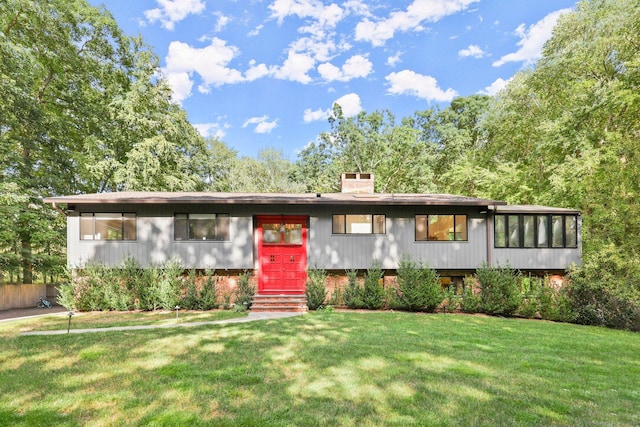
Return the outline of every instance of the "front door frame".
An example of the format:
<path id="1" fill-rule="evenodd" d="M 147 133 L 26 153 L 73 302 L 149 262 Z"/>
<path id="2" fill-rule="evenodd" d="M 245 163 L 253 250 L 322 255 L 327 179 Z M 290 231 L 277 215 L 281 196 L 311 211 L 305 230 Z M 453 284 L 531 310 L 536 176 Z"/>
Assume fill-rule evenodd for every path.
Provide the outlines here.
<path id="1" fill-rule="evenodd" d="M 307 242 L 309 223 L 309 217 L 304 215 L 255 215 L 255 230 L 257 242 L 258 276 L 258 294 L 289 294 L 294 295 L 303 294 L 306 288 L 307 268 Z M 264 241 L 263 228 L 264 224 L 280 224 L 280 243 L 269 243 Z M 301 243 L 285 243 L 285 228 L 286 224 L 301 225 Z"/>

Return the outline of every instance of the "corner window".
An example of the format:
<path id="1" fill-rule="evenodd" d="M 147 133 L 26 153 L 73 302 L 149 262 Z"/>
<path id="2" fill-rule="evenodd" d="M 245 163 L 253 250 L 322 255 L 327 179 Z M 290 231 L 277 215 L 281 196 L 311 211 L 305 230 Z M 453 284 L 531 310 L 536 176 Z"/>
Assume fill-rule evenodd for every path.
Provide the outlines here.
<path id="1" fill-rule="evenodd" d="M 332 234 L 386 234 L 386 216 L 379 214 L 333 214 Z"/>
<path id="2" fill-rule="evenodd" d="M 416 241 L 468 241 L 467 215 L 452 215 L 448 214 L 442 215 L 439 214 L 435 215 L 415 215 L 415 235 Z"/>
<path id="3" fill-rule="evenodd" d="M 174 219 L 174 240 L 180 241 L 185 240 L 201 240 L 226 241 L 230 240 L 229 235 L 229 214 L 175 214 Z"/>
<path id="4" fill-rule="evenodd" d="M 576 248 L 578 243 L 577 228 L 577 215 L 513 215 L 496 214 L 494 218 L 494 247 L 499 248 Z"/>
<path id="5" fill-rule="evenodd" d="M 137 236 L 137 218 L 135 213 L 81 213 L 80 218 L 80 240 L 122 240 L 129 241 L 136 240 Z"/>

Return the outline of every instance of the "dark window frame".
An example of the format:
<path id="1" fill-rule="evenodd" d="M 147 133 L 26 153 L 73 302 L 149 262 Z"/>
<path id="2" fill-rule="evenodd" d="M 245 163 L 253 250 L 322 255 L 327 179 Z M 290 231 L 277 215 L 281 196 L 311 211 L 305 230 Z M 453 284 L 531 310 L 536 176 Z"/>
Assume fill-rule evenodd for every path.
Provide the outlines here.
<path id="1" fill-rule="evenodd" d="M 417 242 L 469 242 L 469 214 L 444 213 L 440 213 L 434 214 L 414 214 L 414 240 Z M 453 235 L 453 239 L 446 240 L 432 239 L 429 238 L 430 234 L 429 232 L 430 216 L 453 216 L 453 227 L 454 231 Z M 422 239 L 418 239 L 418 218 L 424 218 L 425 222 L 426 238 Z M 457 232 L 455 231 L 458 225 L 457 217 L 464 217 L 464 224 L 465 230 L 463 234 L 465 238 L 458 239 Z"/>
<path id="2" fill-rule="evenodd" d="M 363 236 L 370 235 L 387 235 L 386 218 L 386 214 L 360 213 L 352 213 L 346 214 L 340 213 L 342 214 L 332 214 L 332 235 L 359 235 Z M 347 232 L 346 228 L 347 220 L 347 216 L 361 216 L 363 215 L 367 215 L 371 216 L 371 232 L 367 233 L 361 233 Z M 376 218 L 382 217 L 382 222 L 383 230 L 376 232 Z M 335 225 L 336 223 L 335 218 L 338 217 L 342 217 L 342 230 L 337 231 Z"/>
<path id="3" fill-rule="evenodd" d="M 173 233 L 173 240 L 177 242 L 226 242 L 230 241 L 230 232 L 229 228 L 230 220 L 230 215 L 226 213 L 192 213 L 176 212 L 173 216 L 173 224 L 174 228 Z M 195 238 L 191 232 L 192 227 L 190 221 L 192 215 L 214 215 L 215 227 L 215 238 Z M 181 233 L 187 238 L 177 238 L 178 224 L 178 216 L 183 214 L 186 218 L 179 218 L 184 220 L 184 228 Z M 226 232 L 219 233 L 220 226 L 218 221 L 223 218 L 227 220 L 227 225 Z"/>
<path id="4" fill-rule="evenodd" d="M 138 233 L 137 228 L 137 222 L 138 216 L 136 212 L 81 212 L 79 216 L 79 237 L 81 241 L 114 241 L 118 242 L 127 241 L 137 241 L 137 237 Z M 120 238 L 96 238 L 96 214 L 101 215 L 111 215 L 115 217 L 119 215 L 120 221 L 120 230 L 119 232 Z M 82 226 L 83 222 L 83 218 L 91 218 L 91 238 L 84 238 L 90 234 L 83 234 Z M 134 238 L 126 238 L 131 233 L 127 233 L 126 225 L 127 221 L 126 219 L 131 220 L 133 217 L 134 225 Z"/>
<path id="5" fill-rule="evenodd" d="M 494 248 L 501 249 L 574 249 L 578 248 L 579 241 L 578 230 L 578 215 L 574 214 L 529 214 L 505 213 L 503 214 L 495 214 L 493 219 L 494 233 Z M 533 240 L 534 244 L 531 246 L 525 246 L 525 217 L 533 217 Z M 554 218 L 561 218 L 561 244 L 555 244 L 554 239 L 553 222 Z M 567 231 L 569 228 L 569 222 L 572 217 L 575 228 L 575 244 L 568 244 Z M 542 217 L 546 220 L 545 227 L 546 225 L 544 244 L 541 244 L 539 224 Z M 498 229 L 496 225 L 498 217 L 504 222 L 504 233 L 503 240 L 498 239 Z M 515 227 L 517 234 L 517 244 L 513 246 L 510 237 Z M 513 225 L 510 219 L 517 216 L 517 223 Z"/>

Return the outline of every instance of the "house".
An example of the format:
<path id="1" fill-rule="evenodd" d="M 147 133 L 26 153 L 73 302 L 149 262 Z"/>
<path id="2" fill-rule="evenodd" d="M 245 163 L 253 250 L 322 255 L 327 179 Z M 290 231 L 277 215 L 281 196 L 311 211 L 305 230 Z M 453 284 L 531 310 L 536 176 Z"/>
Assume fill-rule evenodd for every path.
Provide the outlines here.
<path id="1" fill-rule="evenodd" d="M 511 206 L 501 201 L 442 194 L 374 194 L 372 173 L 342 174 L 342 193 L 290 194 L 122 192 L 53 197 L 44 200 L 67 214 L 68 266 L 79 269 L 90 260 L 117 266 L 125 257 L 133 257 L 143 267 L 178 259 L 186 269 L 248 270 L 256 273 L 259 294 L 303 294 L 305 287 L 307 268 L 320 268 L 343 275 L 350 269 L 367 269 L 376 259 L 386 272 L 392 274 L 403 254 L 426 262 L 444 278 L 457 282 L 483 264 L 509 266 L 537 275 L 562 274 L 573 264 L 579 264 L 581 255 L 581 218 L 578 210 L 536 206 Z"/>

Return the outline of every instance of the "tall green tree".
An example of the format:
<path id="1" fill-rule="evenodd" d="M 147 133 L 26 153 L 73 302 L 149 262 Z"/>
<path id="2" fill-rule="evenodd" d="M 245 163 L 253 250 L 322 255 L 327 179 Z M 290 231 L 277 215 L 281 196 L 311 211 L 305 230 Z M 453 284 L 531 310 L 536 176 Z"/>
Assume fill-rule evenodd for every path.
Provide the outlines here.
<path id="1" fill-rule="evenodd" d="M 58 264 L 64 263 L 64 233 L 55 232 L 41 235 L 47 224 L 57 223 L 59 214 L 41 201 L 44 196 L 125 189 L 193 189 L 204 187 L 200 178 L 206 148 L 202 139 L 189 124 L 183 111 L 170 101 L 170 93 L 165 81 L 157 77 L 157 58 L 140 40 L 124 35 L 111 15 L 103 8 L 92 7 L 84 0 L 5 0 L 0 5 L 0 104 L 0 181 L 7 197 L 3 197 L 1 209 L 10 215 L 0 215 L 0 228 L 13 231 L 3 234 L 0 252 L 12 260 L 17 256 L 21 265 L 22 280 L 27 283 L 33 281 L 33 272 L 57 256 Z"/>
<path id="2" fill-rule="evenodd" d="M 229 180 L 231 191 L 238 192 L 286 193 L 300 193 L 305 191 L 305 187 L 294 180 L 294 166 L 288 159 L 284 158 L 282 151 L 274 148 L 268 148 L 259 152 L 258 158 L 243 157 L 234 161 Z"/>
<path id="3" fill-rule="evenodd" d="M 375 191 L 382 193 L 407 193 L 428 191 L 433 185 L 433 162 L 428 158 L 424 143 L 419 140 L 419 130 L 404 124 L 396 125 L 394 115 L 389 111 L 376 111 L 372 113 L 361 112 L 354 117 L 344 117 L 340 106 L 336 104 L 329 120 L 331 130 L 320 135 L 319 140 L 301 153 L 298 162 L 302 167 L 313 174 L 319 188 L 336 189 L 337 178 L 341 172 L 371 172 L 375 174 Z M 327 176 L 327 172 L 333 174 L 334 182 Z M 336 184 L 328 185 L 329 181 Z"/>

